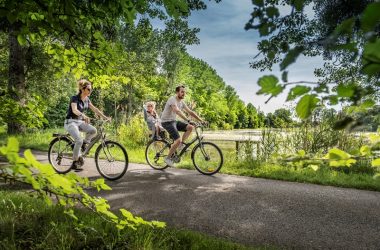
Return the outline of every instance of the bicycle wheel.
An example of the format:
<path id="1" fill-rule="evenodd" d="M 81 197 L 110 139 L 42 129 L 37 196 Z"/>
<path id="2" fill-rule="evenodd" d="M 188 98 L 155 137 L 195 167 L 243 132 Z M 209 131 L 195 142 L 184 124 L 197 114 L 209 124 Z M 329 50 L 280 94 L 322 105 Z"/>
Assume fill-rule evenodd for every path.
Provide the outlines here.
<path id="1" fill-rule="evenodd" d="M 167 158 L 170 148 L 170 144 L 164 140 L 152 140 L 147 146 L 145 152 L 146 160 L 149 165 L 153 168 L 157 170 L 163 170 L 167 168 L 168 166 L 164 160 L 166 156 Z"/>
<path id="2" fill-rule="evenodd" d="M 70 171 L 71 169 L 71 165 L 73 161 L 73 142 L 66 138 L 56 138 L 51 141 L 51 142 L 49 146 L 48 155 L 49 162 L 53 167 L 57 173 L 64 174 Z"/>
<path id="3" fill-rule="evenodd" d="M 95 161 L 98 172 L 105 178 L 109 180 L 116 180 L 120 178 L 124 175 L 127 170 L 129 161 L 128 160 L 128 156 L 126 151 L 124 147 L 120 144 L 116 142 L 112 141 L 105 141 L 104 143 L 100 144 L 96 150 L 95 155 Z"/>
<path id="4" fill-rule="evenodd" d="M 210 142 L 202 142 L 194 147 L 191 157 L 194 165 L 197 170 L 201 173 L 207 175 L 212 175 L 218 172 L 222 166 L 223 164 L 223 156 L 221 151 L 218 146 Z"/>

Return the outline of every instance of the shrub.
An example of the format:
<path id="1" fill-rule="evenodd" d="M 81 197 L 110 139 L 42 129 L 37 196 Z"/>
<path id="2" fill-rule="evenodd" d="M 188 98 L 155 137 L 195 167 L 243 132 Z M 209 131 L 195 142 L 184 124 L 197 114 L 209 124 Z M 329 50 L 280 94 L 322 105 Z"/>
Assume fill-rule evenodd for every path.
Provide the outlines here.
<path id="1" fill-rule="evenodd" d="M 132 118 L 128 120 L 126 124 L 121 124 L 118 129 L 117 132 L 118 137 L 120 141 L 127 145 L 131 147 L 136 147 L 146 145 L 149 139 L 149 131 L 147 127 L 147 125 L 142 115 L 141 114 L 139 115 L 133 116 Z"/>

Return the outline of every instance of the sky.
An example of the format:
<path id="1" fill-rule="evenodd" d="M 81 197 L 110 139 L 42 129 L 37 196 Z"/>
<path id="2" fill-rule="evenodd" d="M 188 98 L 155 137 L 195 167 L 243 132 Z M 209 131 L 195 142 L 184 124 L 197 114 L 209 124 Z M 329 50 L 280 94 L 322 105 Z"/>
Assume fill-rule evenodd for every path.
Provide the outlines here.
<path id="1" fill-rule="evenodd" d="M 269 96 L 255 95 L 259 88 L 257 81 L 262 75 L 274 74 L 280 79 L 282 74 L 279 70 L 279 65 L 274 65 L 272 72 L 255 70 L 249 67 L 249 62 L 253 61 L 253 57 L 258 53 L 257 44 L 261 40 L 257 31 L 253 30 L 246 31 L 244 27 L 250 17 L 253 7 L 251 0 L 224 0 L 217 4 L 213 1 L 207 2 L 207 9 L 202 11 L 193 12 L 189 19 L 190 26 L 200 28 L 198 35 L 200 40 L 200 44 L 187 47 L 189 54 L 195 57 L 203 60 L 216 70 L 218 74 L 224 79 L 225 83 L 234 87 L 238 95 L 246 104 L 251 103 L 257 108 L 266 113 L 272 112 L 279 108 L 295 106 L 295 103 L 285 102 L 286 93 L 271 99 L 267 105 L 265 102 Z M 288 68 L 289 72 L 288 77 L 288 81 L 316 81 L 313 72 L 314 68 L 322 65 L 322 59 L 300 57 L 296 62 Z"/>

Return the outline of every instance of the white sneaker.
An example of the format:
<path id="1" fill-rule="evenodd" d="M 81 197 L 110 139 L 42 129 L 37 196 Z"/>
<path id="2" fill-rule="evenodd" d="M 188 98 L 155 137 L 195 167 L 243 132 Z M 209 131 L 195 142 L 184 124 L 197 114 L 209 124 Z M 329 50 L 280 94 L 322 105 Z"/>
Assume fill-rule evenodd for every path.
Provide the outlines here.
<path id="1" fill-rule="evenodd" d="M 165 161 L 166 164 L 170 167 L 174 167 L 174 163 L 172 159 L 168 157 L 166 157 L 164 161 Z"/>

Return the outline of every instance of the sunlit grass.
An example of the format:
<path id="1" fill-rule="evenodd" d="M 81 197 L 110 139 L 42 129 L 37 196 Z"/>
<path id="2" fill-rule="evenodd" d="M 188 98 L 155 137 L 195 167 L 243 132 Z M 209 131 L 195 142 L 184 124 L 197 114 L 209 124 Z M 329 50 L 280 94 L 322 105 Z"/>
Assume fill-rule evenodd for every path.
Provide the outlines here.
<path id="1" fill-rule="evenodd" d="M 310 169 L 297 169 L 289 167 L 281 166 L 277 164 L 268 164 L 255 160 L 243 160 L 236 155 L 236 146 L 234 142 L 214 142 L 221 148 L 224 158 L 224 164 L 219 173 L 256 177 L 282 180 L 300 182 L 305 182 L 318 184 L 374 190 L 380 191 L 380 179 L 374 179 L 372 174 L 360 171 L 353 171 L 346 173 L 328 168 L 322 168 L 318 171 L 314 171 Z M 56 132 L 65 133 L 64 129 L 47 129 L 49 130 L 37 131 L 16 136 L 20 142 L 20 147 L 47 151 L 50 142 L 53 138 L 51 134 Z M 146 164 L 145 153 L 145 146 L 132 146 L 127 142 L 120 142 L 126 149 L 130 163 L 137 163 Z M 180 163 L 176 164 L 176 167 L 179 168 L 195 170 L 191 158 L 191 152 L 194 145 L 182 157 Z M 1 143 L 5 143 L 6 136 L 4 128 L 0 128 L 0 132 Z M 88 157 L 94 157 L 96 148 L 100 144 L 96 144 L 91 150 Z M 110 139 L 118 141 L 116 137 L 110 135 Z M 119 156 L 115 158 L 121 159 Z"/>
<path id="2" fill-rule="evenodd" d="M 160 229 L 144 226 L 139 227 L 136 231 L 128 229 L 118 232 L 113 224 L 104 221 L 99 217 L 88 211 L 76 209 L 75 213 L 80 221 L 75 221 L 71 218 L 63 213 L 62 207 L 54 206 L 48 206 L 41 200 L 33 198 L 22 192 L 6 191 L 0 191 L 0 249 L 211 249 L 275 249 L 266 247 L 256 248 L 249 248 L 226 240 L 187 230 L 179 230 L 168 228 Z"/>

